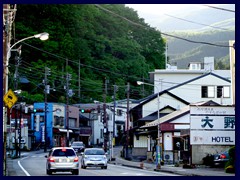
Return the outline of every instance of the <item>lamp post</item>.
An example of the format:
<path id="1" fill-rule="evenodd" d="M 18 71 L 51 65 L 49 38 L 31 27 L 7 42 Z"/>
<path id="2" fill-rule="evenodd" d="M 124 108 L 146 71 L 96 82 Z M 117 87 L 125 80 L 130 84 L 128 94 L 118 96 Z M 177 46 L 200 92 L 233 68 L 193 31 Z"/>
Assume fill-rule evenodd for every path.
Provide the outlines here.
<path id="1" fill-rule="evenodd" d="M 14 47 L 19 43 L 28 39 L 34 38 L 38 38 L 42 40 L 47 40 L 49 36 L 49 34 L 45 32 L 43 33 L 38 34 L 28 37 L 24 38 L 18 41 L 11 46 L 8 48 L 5 47 L 7 46 L 8 46 L 8 42 L 6 41 L 5 42 L 7 42 L 7 45 L 4 42 L 5 48 L 4 49 L 4 54 L 7 50 L 7 53 L 5 57 L 4 55 L 4 59 L 3 61 L 5 62 L 4 67 L 4 75 L 3 82 L 4 86 L 3 89 L 4 89 L 3 93 L 6 94 L 8 91 L 8 73 L 9 73 L 8 69 L 9 63 L 10 53 L 13 47 Z M 7 111 L 5 107 L 4 108 L 4 117 L 3 121 L 4 129 L 3 128 L 4 136 L 4 149 L 6 149 L 6 142 L 5 138 L 6 128 L 5 130 L 7 119 Z M 6 163 L 5 157 L 6 157 L 4 152 L 4 163 Z M 3 40 L 6 40 L 5 37 Z"/>
<path id="2" fill-rule="evenodd" d="M 21 42 L 22 42 L 29 39 L 34 38 L 39 38 L 41 40 L 47 40 L 49 38 L 49 34 L 45 32 L 43 33 L 38 34 L 28 37 L 24 38 L 20 40 L 15 43 L 9 48 L 7 52 L 6 65 L 6 74 L 5 89 L 5 93 L 7 92 L 8 88 L 8 67 L 9 63 L 10 53 L 13 47 L 14 47 Z"/>
<path id="3" fill-rule="evenodd" d="M 159 118 L 160 118 L 159 114 L 160 106 L 159 108 L 160 104 L 159 93 L 160 92 L 158 87 L 152 84 L 139 81 L 137 81 L 138 86 L 139 85 L 143 85 L 144 84 L 156 87 L 158 91 L 157 95 L 158 101 L 158 110 L 157 114 L 158 122 L 158 132 L 157 130 L 158 134 L 158 136 L 157 140 L 158 138 L 157 149 L 157 160 L 156 169 L 160 169 L 161 167 L 161 159 L 160 146 L 160 142 L 161 144 L 160 139 L 160 133 L 161 135 L 160 126 L 160 122 Z"/>

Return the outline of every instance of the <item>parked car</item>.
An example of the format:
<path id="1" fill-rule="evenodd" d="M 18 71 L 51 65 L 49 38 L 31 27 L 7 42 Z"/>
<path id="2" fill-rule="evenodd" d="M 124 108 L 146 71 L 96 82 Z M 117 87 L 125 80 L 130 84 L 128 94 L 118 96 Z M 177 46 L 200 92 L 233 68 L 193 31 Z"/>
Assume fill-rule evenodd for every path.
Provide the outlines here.
<path id="1" fill-rule="evenodd" d="M 54 172 L 64 172 L 69 171 L 67 172 L 72 172 L 72 174 L 78 175 L 79 173 L 79 159 L 76 153 L 72 147 L 54 147 L 49 151 L 48 155 L 44 156 L 47 158 L 46 167 L 46 172 L 49 176 L 50 175 Z"/>
<path id="2" fill-rule="evenodd" d="M 215 154 L 214 155 L 214 161 L 213 159 L 214 163 L 214 166 L 224 166 L 225 164 L 229 159 L 229 155 L 228 150 L 223 152 Z"/>
<path id="3" fill-rule="evenodd" d="M 107 153 L 101 148 L 86 148 L 81 154 L 82 158 L 81 159 L 81 168 L 86 169 L 86 167 L 101 167 L 103 169 L 107 169 Z"/>
<path id="4" fill-rule="evenodd" d="M 84 151 L 85 147 L 84 143 L 81 141 L 74 141 L 71 145 L 71 146 L 75 151 L 79 153 Z"/>

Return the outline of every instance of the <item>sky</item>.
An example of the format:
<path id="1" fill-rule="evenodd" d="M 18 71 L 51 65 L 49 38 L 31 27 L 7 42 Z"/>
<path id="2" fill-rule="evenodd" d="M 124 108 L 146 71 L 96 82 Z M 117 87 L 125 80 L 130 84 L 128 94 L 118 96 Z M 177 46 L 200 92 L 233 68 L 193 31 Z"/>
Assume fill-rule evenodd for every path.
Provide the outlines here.
<path id="1" fill-rule="evenodd" d="M 204 5 L 209 5 L 207 4 L 126 4 L 126 6 L 130 7 L 137 11 L 138 14 L 140 18 L 144 18 L 145 22 L 149 24 L 153 27 L 157 27 L 157 23 L 158 24 L 164 21 L 169 18 L 166 14 L 170 15 L 177 16 L 180 18 L 186 17 L 187 12 L 189 15 L 190 13 L 200 9 L 208 8 L 210 8 Z M 219 4 L 209 4 L 210 5 L 215 7 L 219 6 Z M 234 10 L 236 9 L 231 9 Z"/>
<path id="2" fill-rule="evenodd" d="M 180 15 L 182 11 L 186 11 L 185 12 L 189 11 L 189 13 L 193 10 L 199 9 L 202 8 L 206 8 L 208 7 L 201 5 L 203 4 L 126 4 L 126 6 L 130 7 L 137 11 L 137 12 L 140 17 L 140 18 L 144 18 L 145 22 L 149 24 L 154 27 L 156 27 L 156 22 L 160 23 L 169 17 L 165 15 L 164 14 L 176 15 L 179 11 Z"/>
<path id="3" fill-rule="evenodd" d="M 160 14 L 175 12 L 180 9 L 184 9 L 194 7 L 204 8 L 205 7 L 200 5 L 194 4 L 126 4 L 126 6 L 128 6 L 138 11 L 139 15 L 141 15 L 145 13 L 153 14 L 158 15 L 162 15 Z"/>

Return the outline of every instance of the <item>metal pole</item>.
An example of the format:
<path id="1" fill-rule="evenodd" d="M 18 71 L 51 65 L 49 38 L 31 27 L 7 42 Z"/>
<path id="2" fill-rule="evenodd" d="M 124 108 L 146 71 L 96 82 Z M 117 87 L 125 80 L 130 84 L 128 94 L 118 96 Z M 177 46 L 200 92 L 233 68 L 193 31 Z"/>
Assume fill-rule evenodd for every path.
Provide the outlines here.
<path id="1" fill-rule="evenodd" d="M 160 129 L 160 124 L 159 120 L 160 122 L 159 118 L 161 117 L 159 115 L 160 111 L 159 113 L 160 107 L 160 103 L 159 94 L 159 90 L 157 86 L 156 86 L 158 90 L 158 112 L 157 113 L 158 117 L 157 115 L 158 119 L 158 128 L 157 126 L 158 130 L 158 149 L 157 147 L 158 150 L 157 155 L 158 159 L 157 163 L 158 161 L 157 165 L 157 169 L 160 169 L 161 167 L 161 152 L 160 147 L 161 149 L 160 142 L 161 144 L 160 139 L 160 132 L 161 134 Z"/>
<path id="2" fill-rule="evenodd" d="M 44 84 L 45 88 L 44 92 L 45 96 L 45 107 L 44 114 L 45 112 L 44 118 L 45 116 L 44 127 L 44 142 L 45 140 L 44 145 L 44 152 L 47 152 L 47 146 L 46 142 L 47 138 L 47 108 L 48 110 L 47 105 L 48 105 L 47 102 L 47 72 L 48 70 L 46 66 L 45 68 L 45 73 Z"/>
<path id="3" fill-rule="evenodd" d="M 67 102 L 66 109 L 66 122 L 67 136 L 66 147 L 69 147 L 69 84 L 70 74 L 68 74 L 68 69 L 67 71 L 68 65 L 68 59 L 66 59 L 66 69 L 67 73 L 66 82 L 66 98 Z"/>
<path id="4" fill-rule="evenodd" d="M 17 145 L 18 147 L 17 138 L 17 130 L 18 132 L 17 125 L 17 107 L 15 107 L 15 148 L 16 152 L 15 153 L 15 157 L 19 156 L 18 155 L 18 150 Z"/>
<path id="5" fill-rule="evenodd" d="M 19 159 L 21 156 L 21 126 L 22 112 L 22 104 L 20 104 L 20 111 L 19 124 Z"/>
<path id="6" fill-rule="evenodd" d="M 113 122 L 113 131 L 112 142 L 114 138 L 114 141 L 116 144 L 115 139 L 115 125 L 116 111 L 116 85 L 114 85 L 114 107 Z M 112 145 L 112 157 L 114 153 L 113 152 L 113 142 Z"/>
<path id="7" fill-rule="evenodd" d="M 129 139 L 129 94 L 130 86 L 128 81 L 127 88 L 127 117 L 126 121 L 127 119 L 126 127 L 127 125 L 126 129 L 127 133 L 126 138 L 126 159 L 130 158 L 128 157 L 128 153 Z"/>
<path id="8" fill-rule="evenodd" d="M 156 87 L 158 95 L 157 94 L 158 102 L 158 107 L 157 105 L 158 109 L 157 112 L 158 124 L 157 129 L 158 127 L 157 132 L 158 132 L 157 143 L 157 152 L 156 165 L 156 169 L 161 169 L 161 148 L 160 150 L 161 146 L 159 145 L 161 145 L 160 136 L 161 138 L 160 122 L 160 113 L 159 115 L 160 111 L 159 113 L 160 109 L 160 99 L 159 94 L 160 92 L 158 86 L 148 83 L 138 81 L 137 83 L 140 84 L 138 85 L 144 84 Z"/>

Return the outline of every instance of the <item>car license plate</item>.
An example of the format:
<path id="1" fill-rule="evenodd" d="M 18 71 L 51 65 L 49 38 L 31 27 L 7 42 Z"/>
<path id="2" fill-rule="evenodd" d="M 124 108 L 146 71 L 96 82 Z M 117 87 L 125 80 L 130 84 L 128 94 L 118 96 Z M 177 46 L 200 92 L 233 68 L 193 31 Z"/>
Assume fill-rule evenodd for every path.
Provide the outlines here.
<path id="1" fill-rule="evenodd" d="M 59 159 L 59 162 L 69 162 L 69 160 L 67 159 Z"/>

